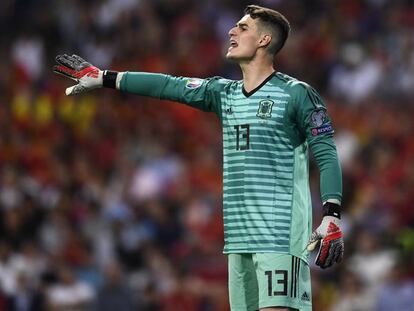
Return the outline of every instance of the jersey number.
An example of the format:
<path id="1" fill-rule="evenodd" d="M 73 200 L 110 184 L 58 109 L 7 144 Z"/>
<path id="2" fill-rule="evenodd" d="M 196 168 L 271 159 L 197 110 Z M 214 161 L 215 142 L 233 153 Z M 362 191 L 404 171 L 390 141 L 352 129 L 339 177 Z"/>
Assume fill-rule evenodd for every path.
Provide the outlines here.
<path id="1" fill-rule="evenodd" d="M 281 295 L 286 296 L 288 292 L 287 293 L 288 281 L 288 271 L 286 270 L 275 270 L 274 272 L 269 270 L 264 272 L 267 277 L 268 281 L 268 296 L 279 296 Z M 273 273 L 275 277 L 277 285 L 278 285 L 278 289 L 277 291 L 273 291 Z"/>
<path id="2" fill-rule="evenodd" d="M 291 265 L 291 269 L 289 273 L 288 270 L 270 270 L 264 271 L 265 276 L 267 276 L 267 280 L 268 296 L 286 296 L 288 295 L 292 298 L 297 298 L 299 294 L 300 273 L 301 269 L 301 261 L 298 257 L 292 256 Z M 310 301 L 310 297 L 305 291 L 300 299 Z"/>
<path id="3" fill-rule="evenodd" d="M 241 125 L 235 125 L 234 128 L 236 131 L 236 150 L 247 150 L 249 149 L 250 137 L 250 128 L 249 124 L 245 124 Z"/>

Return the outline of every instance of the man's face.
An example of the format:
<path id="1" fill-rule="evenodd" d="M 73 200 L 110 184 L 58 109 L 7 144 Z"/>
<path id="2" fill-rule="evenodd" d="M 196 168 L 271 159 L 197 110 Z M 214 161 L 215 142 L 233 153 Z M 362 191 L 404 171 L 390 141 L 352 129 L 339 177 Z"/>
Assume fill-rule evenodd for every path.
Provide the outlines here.
<path id="1" fill-rule="evenodd" d="M 229 33 L 229 37 L 230 46 L 225 58 L 236 61 L 241 61 L 250 60 L 254 57 L 259 45 L 260 38 L 260 34 L 256 20 L 252 19 L 249 15 L 245 15 L 234 27 L 230 29 Z"/>

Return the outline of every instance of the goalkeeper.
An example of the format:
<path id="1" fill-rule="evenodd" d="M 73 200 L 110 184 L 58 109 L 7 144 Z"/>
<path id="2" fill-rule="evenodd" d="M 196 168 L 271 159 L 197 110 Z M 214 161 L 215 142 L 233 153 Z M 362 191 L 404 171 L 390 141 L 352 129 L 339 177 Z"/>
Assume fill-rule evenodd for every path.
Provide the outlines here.
<path id="1" fill-rule="evenodd" d="M 78 82 L 65 90 L 67 95 L 74 95 L 96 88 L 107 87 L 130 93 L 181 102 L 204 111 L 215 112 L 223 127 L 223 205 L 225 242 L 224 253 L 228 255 L 229 293 L 231 310 L 312 310 L 310 272 L 308 261 L 309 253 L 319 243 L 319 251 L 316 257 L 316 265 L 326 268 L 341 260 L 344 249 L 340 221 L 342 186 L 342 177 L 333 136 L 334 130 L 323 101 L 317 92 L 307 84 L 275 70 L 273 63 L 274 57 L 283 47 L 290 31 L 290 25 L 284 16 L 271 9 L 251 5 L 246 7 L 244 15 L 229 32 L 229 46 L 226 57 L 239 65 L 243 75 L 243 81 L 233 81 L 218 77 L 205 79 L 178 77 L 154 73 L 102 71 L 76 55 L 58 55 L 54 71 Z M 321 225 L 312 233 L 312 210 L 309 186 L 309 149 L 313 154 L 320 170 L 320 186 L 323 205 L 323 216 Z"/>

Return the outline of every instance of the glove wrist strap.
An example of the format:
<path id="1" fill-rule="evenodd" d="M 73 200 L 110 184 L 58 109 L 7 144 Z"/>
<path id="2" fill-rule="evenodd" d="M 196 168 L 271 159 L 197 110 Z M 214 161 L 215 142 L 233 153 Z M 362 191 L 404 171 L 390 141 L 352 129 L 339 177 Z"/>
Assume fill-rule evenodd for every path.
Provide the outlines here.
<path id="1" fill-rule="evenodd" d="M 116 81 L 118 73 L 119 72 L 113 71 L 105 70 L 103 74 L 103 87 L 112 88 L 116 88 Z"/>
<path id="2" fill-rule="evenodd" d="M 331 216 L 341 219 L 341 209 L 340 205 L 330 202 L 328 202 L 324 204 L 323 209 L 323 216 Z"/>

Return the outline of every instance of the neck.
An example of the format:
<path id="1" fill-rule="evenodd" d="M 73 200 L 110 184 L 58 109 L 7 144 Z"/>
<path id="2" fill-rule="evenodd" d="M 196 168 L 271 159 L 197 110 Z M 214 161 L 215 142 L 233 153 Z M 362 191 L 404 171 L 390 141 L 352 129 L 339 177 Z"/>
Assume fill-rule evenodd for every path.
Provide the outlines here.
<path id="1" fill-rule="evenodd" d="M 268 77 L 275 71 L 272 62 L 266 61 L 259 61 L 251 60 L 251 61 L 244 63 L 239 64 L 242 71 L 243 77 L 243 83 L 244 89 L 248 92 L 252 91 L 257 87 Z"/>

